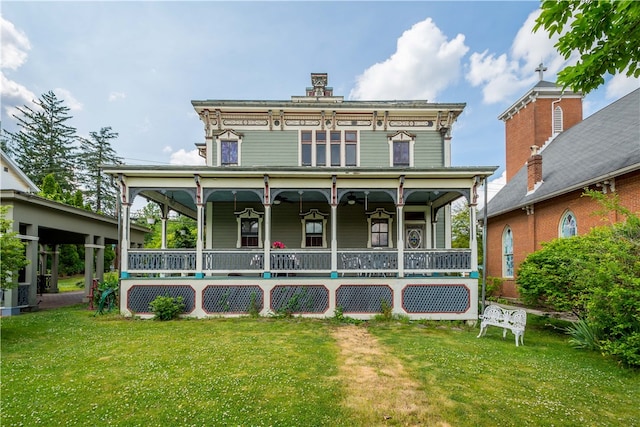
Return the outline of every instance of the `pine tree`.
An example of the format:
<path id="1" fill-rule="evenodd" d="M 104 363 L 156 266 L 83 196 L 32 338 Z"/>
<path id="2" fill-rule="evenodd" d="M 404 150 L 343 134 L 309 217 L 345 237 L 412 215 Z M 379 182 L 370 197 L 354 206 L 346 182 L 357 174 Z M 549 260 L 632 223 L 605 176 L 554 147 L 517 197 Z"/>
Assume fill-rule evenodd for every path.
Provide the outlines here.
<path id="1" fill-rule="evenodd" d="M 112 131 L 111 127 L 102 127 L 99 132 L 90 132 L 90 139 L 80 138 L 81 150 L 79 155 L 79 159 L 83 169 L 80 179 L 84 187 L 87 202 L 97 213 L 115 213 L 115 209 L 117 193 L 116 188 L 112 185 L 109 177 L 102 172 L 101 166 L 107 164 L 121 164 L 122 160 L 111 146 L 111 140 L 118 137 L 118 133 Z"/>
<path id="2" fill-rule="evenodd" d="M 41 96 L 35 103 L 38 108 L 32 108 L 26 105 L 22 107 L 16 107 L 21 114 L 14 116 L 18 122 L 19 131 L 14 133 L 7 132 L 10 139 L 7 148 L 24 173 L 36 184 L 40 185 L 48 174 L 53 174 L 56 180 L 64 191 L 71 191 L 75 189 L 74 168 L 74 150 L 73 145 L 76 140 L 76 129 L 64 123 L 73 117 L 68 115 L 69 107 L 65 106 L 63 100 L 58 99 L 53 91 L 49 91 Z"/>

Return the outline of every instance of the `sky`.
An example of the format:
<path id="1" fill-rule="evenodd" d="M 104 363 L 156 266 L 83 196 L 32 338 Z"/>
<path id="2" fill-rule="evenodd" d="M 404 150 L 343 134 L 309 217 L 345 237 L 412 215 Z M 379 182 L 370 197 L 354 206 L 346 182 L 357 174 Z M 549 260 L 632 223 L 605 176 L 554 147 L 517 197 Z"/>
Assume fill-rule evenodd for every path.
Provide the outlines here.
<path id="1" fill-rule="evenodd" d="M 125 163 L 133 165 L 204 164 L 193 144 L 204 142 L 204 129 L 191 104 L 191 100 L 287 100 L 304 94 L 312 72 L 326 72 L 335 94 L 349 100 L 426 100 L 430 102 L 467 103 L 452 132 L 452 165 L 457 166 L 498 166 L 489 186 L 490 195 L 505 181 L 504 124 L 497 117 L 540 80 L 535 70 L 542 61 L 547 68 L 543 80 L 555 81 L 557 72 L 577 59 L 559 57 L 545 31 L 531 32 L 541 4 L 537 1 L 418 1 L 402 2 L 368 1 L 276 2 L 222 1 L 40 2 L 3 0 L 0 4 L 1 44 L 1 127 L 16 132 L 16 107 L 27 106 L 51 89 L 70 108 L 68 124 L 76 128 L 80 137 L 109 126 L 120 135 L 111 144 Z M 584 97 L 583 109 L 585 118 L 640 86 L 639 80 L 618 76 L 606 76 L 606 85 Z"/>

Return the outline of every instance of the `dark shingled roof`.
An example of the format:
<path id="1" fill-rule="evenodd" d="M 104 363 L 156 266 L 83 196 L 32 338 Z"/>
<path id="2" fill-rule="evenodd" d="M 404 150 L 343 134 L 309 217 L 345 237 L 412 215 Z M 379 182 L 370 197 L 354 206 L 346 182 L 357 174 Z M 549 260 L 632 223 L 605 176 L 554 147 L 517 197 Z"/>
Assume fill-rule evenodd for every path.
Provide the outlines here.
<path id="1" fill-rule="evenodd" d="M 624 173 L 640 169 L 640 89 L 637 89 L 560 134 L 541 151 L 542 161 L 543 181 L 535 191 L 527 196 L 527 165 L 523 166 L 515 175 L 487 205 L 487 215 L 491 217 L 551 198 Z"/>

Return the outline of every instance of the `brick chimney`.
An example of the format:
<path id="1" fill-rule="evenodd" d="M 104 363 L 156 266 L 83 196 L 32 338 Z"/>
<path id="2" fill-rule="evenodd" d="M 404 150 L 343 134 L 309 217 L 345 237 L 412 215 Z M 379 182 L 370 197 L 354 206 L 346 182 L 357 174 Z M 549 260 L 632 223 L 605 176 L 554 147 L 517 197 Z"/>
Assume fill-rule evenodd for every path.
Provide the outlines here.
<path id="1" fill-rule="evenodd" d="M 535 145 L 530 146 L 531 154 L 527 162 L 527 171 L 528 183 L 527 188 L 528 192 L 532 192 L 536 189 L 536 185 L 542 182 L 542 157 L 539 153 L 539 147 Z"/>

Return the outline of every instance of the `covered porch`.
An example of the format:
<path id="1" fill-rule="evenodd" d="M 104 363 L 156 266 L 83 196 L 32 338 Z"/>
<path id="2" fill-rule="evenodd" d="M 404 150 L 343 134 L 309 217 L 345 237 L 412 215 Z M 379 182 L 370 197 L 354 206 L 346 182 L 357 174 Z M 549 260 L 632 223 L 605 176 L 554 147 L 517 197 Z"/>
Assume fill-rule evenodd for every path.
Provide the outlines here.
<path id="1" fill-rule="evenodd" d="M 477 318 L 477 289 L 478 267 L 475 208 L 477 187 L 493 172 L 493 168 L 437 168 L 426 170 L 311 170 L 305 168 L 262 171 L 237 168 L 161 168 L 127 170 L 124 166 L 108 171 L 118 177 L 121 190 L 124 243 L 131 223 L 131 203 L 137 195 L 159 204 L 161 210 L 162 243 L 160 248 L 134 249 L 123 243 L 121 263 L 121 306 L 124 314 L 145 314 L 153 295 L 179 294 L 192 302 L 188 315 L 195 316 L 247 314 L 250 304 L 259 303 L 262 314 L 279 310 L 279 297 L 273 293 L 283 292 L 298 300 L 312 291 L 323 295 L 313 310 L 297 310 L 304 315 L 330 316 L 338 306 L 351 316 L 369 317 L 379 312 L 384 300 L 396 313 L 421 318 Z M 196 247 L 184 249 L 167 248 L 167 224 L 171 210 L 193 218 L 197 221 Z M 461 197 L 468 206 L 472 239 L 468 248 L 451 249 L 450 205 Z M 217 295 L 217 291 L 227 295 L 246 295 L 223 311 L 212 309 L 207 295 Z M 414 308 L 404 300 L 405 294 L 409 300 L 418 302 Z M 450 306 L 452 299 L 466 302 Z"/>

